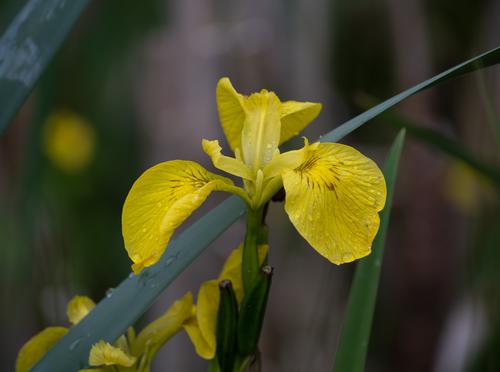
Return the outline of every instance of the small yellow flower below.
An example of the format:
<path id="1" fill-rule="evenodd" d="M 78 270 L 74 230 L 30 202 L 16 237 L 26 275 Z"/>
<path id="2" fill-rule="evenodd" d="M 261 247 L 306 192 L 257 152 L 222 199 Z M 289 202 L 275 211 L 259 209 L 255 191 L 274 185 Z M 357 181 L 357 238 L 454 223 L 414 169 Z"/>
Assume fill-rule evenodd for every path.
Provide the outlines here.
<path id="1" fill-rule="evenodd" d="M 18 354 L 16 364 L 16 372 L 27 372 L 44 356 L 46 352 L 54 346 L 68 331 L 65 327 L 48 327 L 30 339 L 21 349 Z"/>
<path id="2" fill-rule="evenodd" d="M 117 365 L 121 366 L 130 367 L 136 362 L 136 358 L 131 356 L 126 353 L 121 349 L 103 341 L 99 341 L 98 343 L 94 345 L 91 349 L 89 360 L 89 364 L 92 366 L 113 365 Z"/>
<path id="3" fill-rule="evenodd" d="M 216 332 L 217 316 L 220 299 L 219 283 L 223 280 L 230 280 L 239 305 L 242 301 L 244 293 L 241 270 L 242 262 L 243 243 L 237 249 L 233 250 L 224 264 L 223 269 L 217 280 L 210 280 L 202 284 L 198 293 L 197 305 L 193 307 L 193 316 L 185 322 L 184 327 L 192 342 L 198 355 L 203 358 L 209 360 L 214 357 L 216 350 Z M 259 261 L 261 265 L 267 256 L 269 249 L 267 245 L 260 245 L 258 248 Z"/>

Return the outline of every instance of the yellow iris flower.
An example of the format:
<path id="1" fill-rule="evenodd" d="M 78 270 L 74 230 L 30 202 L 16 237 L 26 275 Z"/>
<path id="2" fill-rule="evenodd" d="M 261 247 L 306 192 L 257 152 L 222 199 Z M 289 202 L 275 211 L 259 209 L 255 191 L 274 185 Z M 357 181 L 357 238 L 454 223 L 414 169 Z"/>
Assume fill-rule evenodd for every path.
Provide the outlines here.
<path id="1" fill-rule="evenodd" d="M 386 196 L 386 187 L 383 174 L 374 162 L 351 147 L 336 143 L 306 143 L 302 149 L 280 153 L 279 146 L 300 132 L 319 114 L 321 107 L 319 103 L 289 101 L 281 102 L 275 93 L 265 90 L 246 96 L 236 92 L 228 78 L 222 78 L 218 84 L 216 94 L 220 120 L 229 145 L 234 152 L 234 157 L 223 155 L 218 141 L 202 140 L 203 150 L 209 155 L 215 167 L 227 173 L 243 178 L 243 187 L 238 187 L 229 179 L 210 172 L 195 162 L 180 160 L 163 162 L 145 171 L 134 183 L 125 201 L 122 216 L 122 230 L 126 249 L 133 263 L 132 268 L 135 273 L 157 262 L 163 253 L 175 229 L 181 224 L 199 207 L 212 191 L 226 191 L 240 196 L 252 210 L 260 208 L 283 186 L 286 192 L 285 209 L 296 229 L 320 254 L 335 264 L 342 264 L 368 255 L 379 226 L 378 212 L 384 207 Z"/>
<path id="2" fill-rule="evenodd" d="M 188 293 L 169 308 L 165 314 L 146 327 L 136 336 L 133 327 L 129 328 L 126 335 L 121 335 L 113 345 L 101 340 L 91 347 L 89 357 L 89 365 L 94 368 L 81 370 L 80 372 L 149 372 L 152 359 L 159 349 L 172 337 L 181 330 L 183 325 L 192 315 L 192 295 Z M 19 351 L 16 363 L 16 372 L 28 372 L 45 354 L 51 348 L 69 331 L 67 327 L 48 327 L 30 339 Z M 76 296 L 68 303 L 67 313 L 69 321 L 74 325 L 86 316 L 96 304 L 89 298 L 84 296 Z"/>

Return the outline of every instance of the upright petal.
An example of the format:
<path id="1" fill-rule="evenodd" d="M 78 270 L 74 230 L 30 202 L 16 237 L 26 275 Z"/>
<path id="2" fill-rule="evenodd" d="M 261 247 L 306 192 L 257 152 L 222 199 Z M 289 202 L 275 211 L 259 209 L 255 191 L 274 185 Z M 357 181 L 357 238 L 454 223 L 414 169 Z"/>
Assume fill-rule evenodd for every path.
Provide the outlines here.
<path id="1" fill-rule="evenodd" d="M 157 262 L 163 253 L 175 229 L 187 219 L 205 200 L 213 190 L 224 190 L 231 191 L 234 186 L 231 180 L 209 172 L 198 164 L 190 161 L 176 160 L 158 164 L 145 172 L 136 180 L 129 193 L 124 204 L 122 216 L 122 231 L 126 250 L 134 263 L 132 267 L 135 273 Z"/>
<path id="2" fill-rule="evenodd" d="M 211 280 L 202 284 L 198 293 L 196 309 L 196 318 L 189 320 L 183 325 L 192 342 L 198 355 L 203 358 L 208 360 L 214 357 L 216 349 L 216 329 L 217 315 L 220 299 L 220 294 L 217 280 Z"/>
<path id="3" fill-rule="evenodd" d="M 104 366 L 117 365 L 126 367 L 130 367 L 136 362 L 136 358 L 128 354 L 121 349 L 101 340 L 97 343 L 92 346 L 90 353 L 89 360 L 89 364 L 92 366 Z"/>
<path id="4" fill-rule="evenodd" d="M 141 355 L 146 349 L 147 344 L 150 351 L 153 354 L 182 328 L 183 323 L 188 319 L 193 316 L 192 310 L 193 306 L 193 301 L 191 292 L 187 292 L 182 298 L 178 300 L 167 310 L 165 314 L 160 317 L 149 324 L 140 332 L 135 340 L 132 344 L 132 350 L 134 355 Z"/>
<path id="5" fill-rule="evenodd" d="M 298 134 L 313 120 L 317 117 L 320 112 L 322 107 L 320 103 L 290 101 L 286 101 L 281 104 L 281 134 L 279 143 L 282 144 Z"/>
<path id="6" fill-rule="evenodd" d="M 94 301 L 88 297 L 84 296 L 74 296 L 70 301 L 67 306 L 67 316 L 70 322 L 74 325 L 81 321 L 95 306 Z"/>
<path id="7" fill-rule="evenodd" d="M 68 331 L 65 327 L 48 327 L 33 337 L 20 349 L 16 362 L 16 372 L 27 372 L 44 356 L 46 352 L 54 346 Z"/>
<path id="8" fill-rule="evenodd" d="M 225 77 L 219 80 L 216 91 L 217 101 L 217 105 L 220 121 L 228 142 L 233 151 L 240 147 L 240 142 L 241 134 L 245 117 L 245 113 L 243 107 L 243 101 L 244 97 L 236 91 L 227 77 Z"/>
<path id="9" fill-rule="evenodd" d="M 383 174 L 374 162 L 351 147 L 341 144 L 323 143 L 311 146 L 306 159 L 298 168 L 286 171 L 283 175 L 283 183 L 286 193 L 285 209 L 297 230 L 319 253 L 335 264 L 347 263 L 370 254 L 372 242 L 378 230 L 379 224 L 378 212 L 384 207 L 386 196 L 386 187 Z"/>
<path id="10" fill-rule="evenodd" d="M 265 166 L 272 158 L 279 144 L 281 123 L 280 122 L 280 102 L 277 96 L 272 92 L 263 90 L 259 93 L 254 93 L 244 101 L 245 114 L 245 119 L 241 136 L 241 146 L 244 162 L 255 170 Z"/>

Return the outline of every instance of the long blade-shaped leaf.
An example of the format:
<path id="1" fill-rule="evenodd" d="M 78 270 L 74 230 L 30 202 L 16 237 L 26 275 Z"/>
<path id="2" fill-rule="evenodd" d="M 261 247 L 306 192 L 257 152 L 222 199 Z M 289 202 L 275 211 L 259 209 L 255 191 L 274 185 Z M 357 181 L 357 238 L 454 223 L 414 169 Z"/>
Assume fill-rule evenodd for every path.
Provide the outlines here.
<path id="1" fill-rule="evenodd" d="M 14 19 L 0 40 L 0 135 L 7 126 L 23 103 L 37 81 L 87 5 L 90 0 L 29 0 L 24 7 Z"/>
<path id="2" fill-rule="evenodd" d="M 430 128 L 425 127 L 416 124 L 409 119 L 394 113 L 388 112 L 383 115 L 383 118 L 387 118 L 387 123 L 398 128 L 406 128 L 409 135 L 446 154 L 462 161 L 481 174 L 490 180 L 496 187 L 500 188 L 500 170 L 489 164 L 484 162 L 473 153 L 459 143 Z"/>
<path id="3" fill-rule="evenodd" d="M 322 142 L 335 142 L 342 138 L 368 121 L 405 99 L 432 86 L 436 85 L 449 79 L 455 77 L 480 69 L 500 63 L 500 46 L 460 64 L 421 83 L 416 85 L 409 89 L 383 102 L 348 121 L 321 138 Z"/>
<path id="4" fill-rule="evenodd" d="M 183 241 L 190 242 L 182 245 L 190 259 L 174 260 L 164 274 L 155 276 L 155 286 L 149 285 L 148 290 L 138 291 L 136 282 L 145 282 L 150 275 L 150 271 L 161 272 L 166 262 L 171 258 L 173 253 L 182 249 L 169 247 L 165 256 L 156 266 L 142 272 L 139 278 L 132 277 L 125 280 L 115 292 L 111 298 L 106 299 L 99 304 L 86 319 L 71 329 L 65 337 L 54 347 L 47 354 L 32 370 L 38 372 L 46 371 L 65 372 L 72 369 L 66 369 L 66 366 L 78 367 L 86 365 L 90 345 L 102 339 L 111 341 L 126 330 L 127 326 L 133 324 L 138 317 L 149 307 L 152 302 L 173 280 L 179 273 L 183 271 L 202 250 L 244 212 L 244 204 L 235 205 L 236 201 L 232 199 L 223 203 L 217 208 L 205 216 L 194 226 L 186 231 L 173 245 Z M 338 141 L 355 129 L 374 117 L 408 97 L 437 83 L 458 75 L 500 62 L 500 47 L 499 47 L 459 65 L 386 101 L 340 126 L 323 137 L 322 141 Z"/>
<path id="5" fill-rule="evenodd" d="M 352 285 L 346 310 L 345 320 L 336 354 L 334 372 L 360 372 L 364 371 L 365 362 L 373 317 L 386 236 L 390 215 L 398 166 L 405 135 L 405 131 L 401 129 L 390 150 L 384 168 L 384 174 L 387 186 L 387 198 L 385 207 L 381 214 L 381 221 L 379 230 L 374 242 L 372 254 L 358 262 Z"/>
<path id="6" fill-rule="evenodd" d="M 138 276 L 131 275 L 116 288 L 86 317 L 72 329 L 44 359 L 34 367 L 31 371 L 76 371 L 84 367 L 87 362 L 89 349 L 96 342 L 101 339 L 113 341 L 149 307 L 155 299 L 203 250 L 209 244 L 231 225 L 245 211 L 244 204 L 239 198 L 233 196 L 198 221 L 184 232 L 179 238 L 172 242 L 158 264 L 146 269 Z"/>

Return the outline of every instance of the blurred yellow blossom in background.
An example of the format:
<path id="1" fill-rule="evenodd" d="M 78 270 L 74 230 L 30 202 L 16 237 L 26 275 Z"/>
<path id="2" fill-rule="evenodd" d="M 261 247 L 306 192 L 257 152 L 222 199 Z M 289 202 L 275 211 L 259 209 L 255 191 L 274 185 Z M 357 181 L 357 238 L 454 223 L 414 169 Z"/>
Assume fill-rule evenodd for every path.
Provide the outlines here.
<path id="1" fill-rule="evenodd" d="M 96 144 L 95 132 L 89 122 L 84 118 L 73 112 L 65 110 L 61 110 L 54 113 L 49 116 L 44 124 L 43 141 L 43 150 L 55 166 L 68 173 L 77 173 L 83 170 L 90 164 L 94 157 Z"/>

